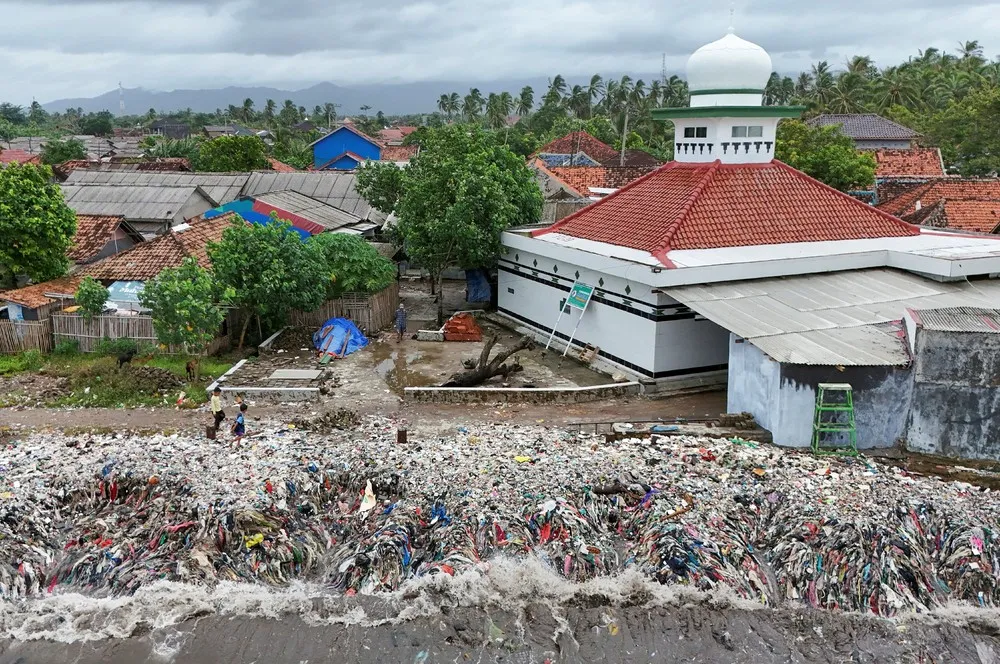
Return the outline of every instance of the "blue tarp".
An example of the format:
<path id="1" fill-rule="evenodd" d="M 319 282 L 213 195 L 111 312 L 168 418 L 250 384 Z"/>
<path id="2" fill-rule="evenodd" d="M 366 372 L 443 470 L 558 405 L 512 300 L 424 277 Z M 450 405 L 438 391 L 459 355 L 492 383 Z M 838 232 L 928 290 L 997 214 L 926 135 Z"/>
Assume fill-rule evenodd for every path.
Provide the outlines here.
<path id="1" fill-rule="evenodd" d="M 351 320 L 343 318 L 331 318 L 313 336 L 313 341 L 316 348 L 323 353 L 341 356 L 346 356 L 368 345 L 368 340 Z M 345 339 L 347 339 L 346 349 L 344 349 Z"/>
<path id="2" fill-rule="evenodd" d="M 490 284 L 485 271 L 477 269 L 477 270 L 466 270 L 467 292 L 467 302 L 477 303 L 491 301 L 491 291 Z"/>

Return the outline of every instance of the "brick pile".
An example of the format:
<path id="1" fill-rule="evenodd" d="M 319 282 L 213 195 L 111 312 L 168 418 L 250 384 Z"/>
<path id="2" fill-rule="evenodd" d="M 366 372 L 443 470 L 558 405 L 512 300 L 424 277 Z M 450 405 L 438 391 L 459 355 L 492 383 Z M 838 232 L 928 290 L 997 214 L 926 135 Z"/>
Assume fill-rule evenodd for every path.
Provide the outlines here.
<path id="1" fill-rule="evenodd" d="M 476 320 L 471 314 L 465 313 L 458 313 L 450 318 L 444 325 L 444 337 L 445 341 L 477 342 L 482 340 L 482 331 Z"/>

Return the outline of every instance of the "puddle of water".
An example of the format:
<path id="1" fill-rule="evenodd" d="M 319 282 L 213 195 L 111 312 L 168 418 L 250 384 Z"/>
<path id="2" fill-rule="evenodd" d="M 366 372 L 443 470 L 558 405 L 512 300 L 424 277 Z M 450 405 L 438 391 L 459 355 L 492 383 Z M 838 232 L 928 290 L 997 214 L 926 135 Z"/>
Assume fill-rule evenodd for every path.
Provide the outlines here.
<path id="1" fill-rule="evenodd" d="M 372 351 L 375 370 L 393 392 L 401 394 L 404 387 L 424 387 L 436 385 L 440 382 L 433 377 L 423 374 L 416 366 L 424 357 L 424 353 L 419 349 L 395 347 L 388 343 L 374 344 Z"/>

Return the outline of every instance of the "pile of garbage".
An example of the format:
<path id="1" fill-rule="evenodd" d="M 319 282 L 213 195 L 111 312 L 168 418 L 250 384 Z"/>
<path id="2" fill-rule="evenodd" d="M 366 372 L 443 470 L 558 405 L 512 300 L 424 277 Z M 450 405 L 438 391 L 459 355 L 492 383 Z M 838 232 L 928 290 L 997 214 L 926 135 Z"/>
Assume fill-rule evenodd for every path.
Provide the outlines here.
<path id="1" fill-rule="evenodd" d="M 299 428 L 320 433 L 329 433 L 336 430 L 342 430 L 353 429 L 361 424 L 361 418 L 356 412 L 346 408 L 339 408 L 335 410 L 330 410 L 313 417 L 303 417 L 292 420 L 292 424 Z"/>
<path id="2" fill-rule="evenodd" d="M 296 579 L 320 580 L 347 594 L 393 591 L 410 579 L 478 569 L 495 556 L 538 558 L 570 580 L 584 580 L 632 567 L 661 582 L 705 589 L 728 588 L 740 596 L 772 606 L 788 602 L 884 615 L 927 610 L 958 599 L 989 607 L 1000 604 L 1000 553 L 995 526 L 1000 501 L 995 493 L 967 484 L 914 476 L 864 459 L 817 458 L 747 441 L 683 436 L 615 441 L 546 428 L 499 425 L 464 428 L 444 438 L 396 444 L 396 420 L 369 417 L 346 429 L 320 433 L 278 423 L 262 424 L 239 448 L 190 436 L 68 436 L 44 433 L 6 441 L 0 463 L 0 596 L 25 597 L 61 590 L 124 594 L 161 579 L 206 584 L 227 580 L 282 585 Z"/>

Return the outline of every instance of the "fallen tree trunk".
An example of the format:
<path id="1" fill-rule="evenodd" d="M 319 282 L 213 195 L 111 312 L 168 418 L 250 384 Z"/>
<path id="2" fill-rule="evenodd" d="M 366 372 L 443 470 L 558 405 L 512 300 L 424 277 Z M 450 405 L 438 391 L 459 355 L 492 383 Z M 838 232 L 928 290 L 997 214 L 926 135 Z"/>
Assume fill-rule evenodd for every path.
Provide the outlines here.
<path id="1" fill-rule="evenodd" d="M 507 378 L 510 374 L 521 371 L 522 367 L 516 359 L 510 365 L 506 364 L 506 360 L 518 352 L 535 347 L 533 342 L 529 337 L 522 338 L 520 342 L 512 348 L 500 352 L 491 360 L 489 356 L 497 342 L 497 336 L 491 336 L 486 342 L 477 362 L 465 371 L 453 374 L 447 382 L 443 383 L 441 387 L 470 387 L 477 386 L 496 376 Z"/>

